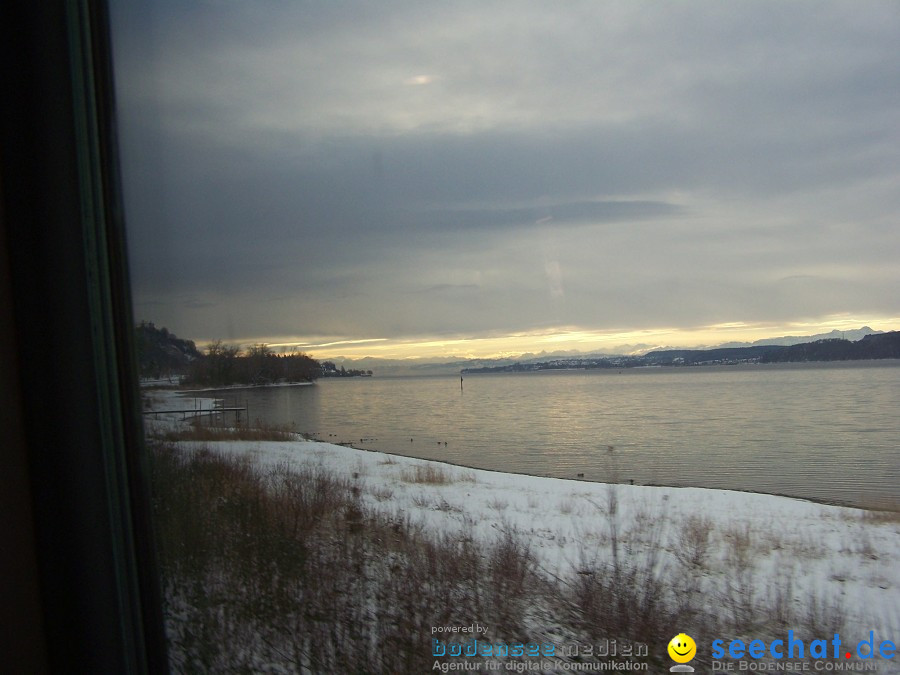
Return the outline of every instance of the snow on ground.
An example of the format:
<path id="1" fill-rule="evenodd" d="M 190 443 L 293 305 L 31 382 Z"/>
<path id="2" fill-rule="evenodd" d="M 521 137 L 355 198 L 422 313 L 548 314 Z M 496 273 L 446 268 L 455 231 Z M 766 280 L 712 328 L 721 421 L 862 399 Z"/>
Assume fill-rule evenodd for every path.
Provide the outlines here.
<path id="1" fill-rule="evenodd" d="M 673 565 L 690 554 L 689 532 L 708 527 L 711 531 L 709 551 L 698 578 L 700 591 L 722 586 L 722 579 L 734 573 L 734 558 L 743 548 L 733 542 L 743 540 L 750 571 L 760 598 L 788 581 L 795 598 L 817 597 L 818 602 L 844 608 L 848 637 L 858 641 L 874 630 L 879 640 L 900 641 L 900 517 L 776 496 L 715 489 L 615 485 L 487 471 L 299 439 L 294 442 L 210 442 L 202 444 L 220 453 L 246 456 L 261 467 L 313 464 L 357 482 L 369 507 L 393 514 L 400 512 L 432 531 L 453 531 L 470 528 L 476 536 L 488 538 L 510 528 L 529 541 L 545 573 L 566 576 L 610 546 L 611 526 L 615 522 L 624 552 L 633 554 L 640 546 L 638 539 L 628 540 L 634 533 L 655 530 L 665 551 L 664 562 Z M 164 392 L 151 392 L 153 404 L 171 409 L 179 396 Z M 444 479 L 438 483 L 416 482 L 416 471 L 431 471 Z M 183 398 L 186 407 L 194 407 L 194 398 Z"/>
<path id="2" fill-rule="evenodd" d="M 783 573 L 788 566 L 798 566 L 796 580 L 807 589 L 838 600 L 847 610 L 849 619 L 864 625 L 896 621 L 900 587 L 900 521 L 881 523 L 868 522 L 864 511 L 775 496 L 699 488 L 673 488 L 607 484 L 484 471 L 312 441 L 290 442 L 227 442 L 207 443 L 214 451 L 247 456 L 262 467 L 311 463 L 360 482 L 368 506 L 388 512 L 403 512 L 432 530 L 457 530 L 472 526 L 476 535 L 487 537 L 508 527 L 529 538 L 545 569 L 557 575 L 576 565 L 602 541 L 608 541 L 608 514 L 611 491 L 617 496 L 620 533 L 634 529 L 636 518 L 663 524 L 669 542 L 678 537 L 677 527 L 698 517 L 706 517 L 718 533 L 742 532 L 749 526 L 758 571 L 765 579 Z M 448 482 L 442 484 L 412 482 L 417 467 L 437 466 Z"/>

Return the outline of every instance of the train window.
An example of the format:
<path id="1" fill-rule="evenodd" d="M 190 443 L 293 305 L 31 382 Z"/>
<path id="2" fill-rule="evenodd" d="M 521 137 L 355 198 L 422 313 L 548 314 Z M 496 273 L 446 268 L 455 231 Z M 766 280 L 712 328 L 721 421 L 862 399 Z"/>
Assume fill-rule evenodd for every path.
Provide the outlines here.
<path id="1" fill-rule="evenodd" d="M 75 663 L 99 672 L 420 672 L 426 670 L 749 670 L 886 659 L 896 643 L 897 373 L 896 125 L 899 15 L 894 4 L 510 3 L 143 1 L 105 4 L 86 0 L 41 11 L 3 9 L 4 101 L 2 172 L 4 347 L 13 366 L 2 372 L 11 403 L 3 444 L 17 449 L 3 494 L 26 508 L 8 537 L 26 554 L 16 566 L 37 666 L 56 670 Z"/>

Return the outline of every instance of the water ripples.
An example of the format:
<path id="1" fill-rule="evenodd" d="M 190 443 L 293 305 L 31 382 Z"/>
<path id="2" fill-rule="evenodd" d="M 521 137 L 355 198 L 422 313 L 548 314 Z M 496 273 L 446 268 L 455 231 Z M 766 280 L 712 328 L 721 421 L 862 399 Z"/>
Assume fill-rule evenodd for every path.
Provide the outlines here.
<path id="1" fill-rule="evenodd" d="M 791 366 L 634 370 L 619 372 L 565 372 L 467 376 L 465 391 L 460 393 L 457 377 L 339 379 L 321 381 L 313 387 L 254 390 L 246 394 L 253 416 L 276 424 L 293 424 L 298 431 L 317 432 L 319 439 L 352 443 L 357 446 L 499 470 L 573 478 L 583 473 L 585 479 L 752 490 L 862 505 L 898 504 L 900 492 L 900 368 L 896 362 L 830 366 Z"/>

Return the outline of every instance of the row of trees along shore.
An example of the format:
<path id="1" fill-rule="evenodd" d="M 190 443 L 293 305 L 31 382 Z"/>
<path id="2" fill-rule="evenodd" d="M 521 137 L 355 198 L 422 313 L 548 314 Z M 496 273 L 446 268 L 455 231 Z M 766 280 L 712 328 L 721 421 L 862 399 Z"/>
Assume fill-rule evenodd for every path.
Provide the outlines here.
<path id="1" fill-rule="evenodd" d="M 266 344 L 256 344 L 242 351 L 239 347 L 225 344 L 220 340 L 207 345 L 204 351 L 199 351 L 193 341 L 180 339 L 164 327 L 158 329 L 153 323 L 144 321 L 135 327 L 140 376 L 155 379 L 180 377 L 183 385 L 216 387 L 238 384 L 260 385 L 281 382 L 312 382 L 324 374 L 322 364 L 304 353 L 275 354 Z"/>
<path id="2" fill-rule="evenodd" d="M 183 383 L 191 385 L 224 386 L 235 384 L 261 385 L 282 382 L 313 382 L 323 373 L 319 362 L 303 353 L 276 354 L 265 344 L 252 345 L 243 353 L 239 348 L 217 341 L 207 345 L 205 354 L 189 364 Z"/>

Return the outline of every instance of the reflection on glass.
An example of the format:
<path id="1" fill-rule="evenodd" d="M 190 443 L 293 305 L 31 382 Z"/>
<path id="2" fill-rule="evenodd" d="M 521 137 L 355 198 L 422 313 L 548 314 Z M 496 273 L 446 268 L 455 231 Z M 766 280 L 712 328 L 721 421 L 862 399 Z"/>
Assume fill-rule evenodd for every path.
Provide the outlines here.
<path id="1" fill-rule="evenodd" d="M 278 669 L 294 672 L 423 672 L 465 663 L 483 670 L 515 666 L 549 673 L 577 663 L 669 668 L 665 645 L 683 631 L 697 638 L 696 667 L 710 667 L 717 638 L 781 640 L 790 629 L 807 643 L 840 633 L 847 644 L 897 625 L 896 515 L 824 506 L 898 507 L 897 362 L 856 360 L 899 356 L 897 325 L 896 137 L 898 60 L 893 58 L 900 17 L 891 3 L 762 6 L 754 3 L 295 3 L 173 2 L 113 6 L 125 195 L 136 313 L 144 322 L 143 360 L 172 665 L 177 671 Z M 637 358 L 655 350 L 791 345 L 831 339 L 775 359 L 772 352 L 673 353 L 665 366 Z M 840 366 L 763 362 L 841 360 Z M 471 372 L 483 367 L 527 372 Z"/>

